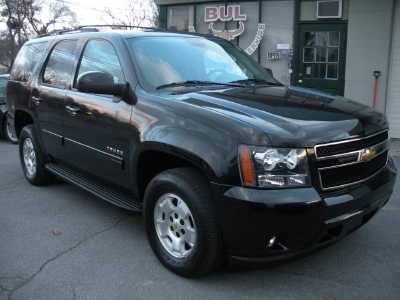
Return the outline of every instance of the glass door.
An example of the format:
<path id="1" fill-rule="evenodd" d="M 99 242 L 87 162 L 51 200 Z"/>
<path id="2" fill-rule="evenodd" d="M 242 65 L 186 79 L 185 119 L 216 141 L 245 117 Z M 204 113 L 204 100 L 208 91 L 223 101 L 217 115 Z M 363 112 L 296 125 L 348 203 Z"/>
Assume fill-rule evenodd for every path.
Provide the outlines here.
<path id="1" fill-rule="evenodd" d="M 339 95 L 343 95 L 344 89 L 344 72 L 345 50 L 345 44 L 346 24 L 300 24 L 299 47 L 297 55 L 298 59 L 297 78 L 296 85 L 328 92 Z"/>

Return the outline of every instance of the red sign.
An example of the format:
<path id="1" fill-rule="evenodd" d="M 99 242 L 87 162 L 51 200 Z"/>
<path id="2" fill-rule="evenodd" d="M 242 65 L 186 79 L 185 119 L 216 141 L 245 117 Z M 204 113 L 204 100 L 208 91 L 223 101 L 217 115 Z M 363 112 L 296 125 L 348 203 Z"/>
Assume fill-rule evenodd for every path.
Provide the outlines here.
<path id="1" fill-rule="evenodd" d="M 205 21 L 208 22 L 213 22 L 218 20 L 225 21 L 244 21 L 248 18 L 245 14 L 241 16 L 240 9 L 240 5 L 233 5 L 231 6 L 226 6 L 228 7 L 223 6 L 215 7 L 205 7 Z"/>

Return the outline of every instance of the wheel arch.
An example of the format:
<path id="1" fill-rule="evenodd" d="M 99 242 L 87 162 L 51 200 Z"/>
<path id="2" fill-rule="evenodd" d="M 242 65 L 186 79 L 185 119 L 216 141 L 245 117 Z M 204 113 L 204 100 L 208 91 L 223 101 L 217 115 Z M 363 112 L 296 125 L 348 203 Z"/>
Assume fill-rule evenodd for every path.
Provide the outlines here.
<path id="1" fill-rule="evenodd" d="M 143 198 L 147 187 L 150 182 L 155 176 L 163 171 L 176 168 L 187 167 L 193 168 L 199 170 L 209 182 L 217 180 L 217 176 L 210 164 L 194 153 L 189 152 L 182 148 L 157 142 L 143 142 L 135 152 L 132 165 L 137 167 L 132 169 L 134 189 L 142 200 Z"/>
<path id="2" fill-rule="evenodd" d="M 36 126 L 35 121 L 34 123 L 34 118 L 30 111 L 22 109 L 19 109 L 14 112 L 14 122 L 15 132 L 18 138 L 19 138 L 22 130 L 26 125 L 34 124 Z"/>
<path id="3" fill-rule="evenodd" d="M 43 143 L 42 136 L 40 133 L 40 129 L 31 111 L 27 109 L 22 108 L 20 109 L 15 110 L 14 115 L 14 119 L 13 119 L 15 131 L 17 137 L 19 140 L 21 132 L 24 127 L 28 125 L 34 125 L 37 133 L 40 146 L 42 150 L 45 154 L 47 157 L 47 153 L 44 148 Z"/>

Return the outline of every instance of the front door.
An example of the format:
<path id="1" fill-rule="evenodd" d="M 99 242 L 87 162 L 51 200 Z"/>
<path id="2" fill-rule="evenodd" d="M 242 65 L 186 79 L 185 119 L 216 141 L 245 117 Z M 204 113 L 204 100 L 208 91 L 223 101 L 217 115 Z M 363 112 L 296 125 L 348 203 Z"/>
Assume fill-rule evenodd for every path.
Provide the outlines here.
<path id="1" fill-rule="evenodd" d="M 69 163 L 74 167 L 87 173 L 125 188 L 130 188 L 130 183 L 127 164 L 129 153 L 130 120 L 132 105 L 123 101 L 118 97 L 107 95 L 98 95 L 79 92 L 74 88 L 67 92 L 65 100 L 64 123 L 65 149 Z M 116 50 L 112 44 L 104 40 L 92 39 L 86 45 L 78 69 L 78 76 L 86 72 L 95 71 L 105 72 L 111 75 L 115 82 L 126 82 Z"/>
<path id="2" fill-rule="evenodd" d="M 300 86 L 319 90 L 343 96 L 344 92 L 344 76 L 346 24 L 301 24 L 299 32 L 299 44 L 297 56 L 297 75 L 296 73 L 294 84 Z"/>

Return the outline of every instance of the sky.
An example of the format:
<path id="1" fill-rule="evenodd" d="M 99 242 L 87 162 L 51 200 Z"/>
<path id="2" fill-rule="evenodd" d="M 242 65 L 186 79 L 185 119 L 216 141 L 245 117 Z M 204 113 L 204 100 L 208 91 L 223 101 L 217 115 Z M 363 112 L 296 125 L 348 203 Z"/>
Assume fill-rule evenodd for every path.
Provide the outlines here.
<path id="1" fill-rule="evenodd" d="M 79 25 L 95 25 L 110 24 L 112 21 L 110 17 L 105 14 L 105 9 L 111 9 L 115 17 L 119 16 L 123 19 L 125 19 L 127 3 L 131 2 L 135 3 L 140 1 L 146 3 L 150 1 L 144 0 L 86 0 L 82 1 L 78 0 L 59 0 L 68 5 L 71 10 L 76 13 Z M 56 29 L 60 29 L 64 26 L 68 27 L 68 24 L 60 22 L 60 24 L 55 23 L 54 28 L 49 27 L 49 30 Z M 44 16 L 42 19 L 43 20 L 47 19 Z M 146 26 L 145 24 L 142 26 Z"/>
<path id="2" fill-rule="evenodd" d="M 87 0 L 83 1 L 75 0 L 64 0 L 63 2 L 69 6 L 71 10 L 77 14 L 77 19 L 80 25 L 95 25 L 104 23 L 104 18 L 105 14 L 104 12 L 106 8 L 110 8 L 116 13 L 122 10 L 124 6 L 124 0 L 116 0 L 112 1 L 108 0 Z M 63 26 L 58 27 L 57 22 L 55 25 L 55 30 Z"/>
<path id="3" fill-rule="evenodd" d="M 87 0 L 83 1 L 75 0 L 64 0 L 63 2 L 69 6 L 71 10 L 77 14 L 77 19 L 80 25 L 97 25 L 106 23 L 104 14 L 105 8 L 111 8 L 115 14 L 119 12 L 117 11 L 122 11 L 124 7 L 124 0 L 116 0 L 112 1 L 108 0 Z M 57 29 L 61 29 L 65 26 L 69 26 L 66 24 L 61 22 L 55 24 L 53 29 L 51 25 L 48 30 Z M 46 17 L 46 11 L 42 11 L 41 16 L 42 21 L 45 22 L 50 19 Z M 0 30 L 5 30 L 6 26 L 4 22 L 1 22 L 0 26 Z"/>

